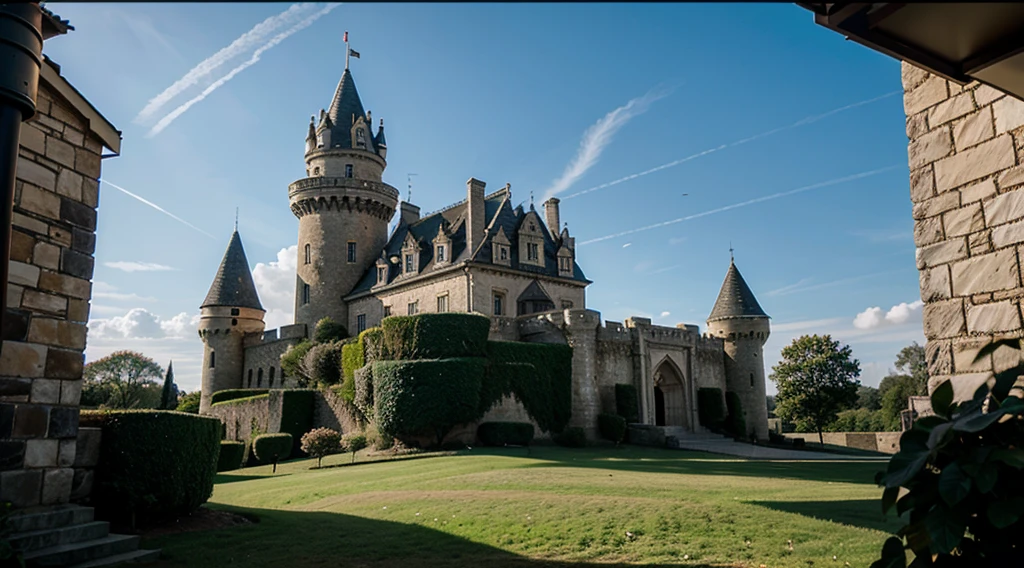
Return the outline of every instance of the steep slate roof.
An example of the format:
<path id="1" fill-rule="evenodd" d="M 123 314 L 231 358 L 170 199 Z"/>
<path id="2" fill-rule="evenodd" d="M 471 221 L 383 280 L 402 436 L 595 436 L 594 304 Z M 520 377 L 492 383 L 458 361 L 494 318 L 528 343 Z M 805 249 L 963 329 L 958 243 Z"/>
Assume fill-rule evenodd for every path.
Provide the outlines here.
<path id="1" fill-rule="evenodd" d="M 252 277 L 239 234 L 235 229 L 215 278 L 201 308 L 216 306 L 241 307 L 263 310 Z"/>
<path id="2" fill-rule="evenodd" d="M 352 137 L 351 130 L 354 124 L 353 117 L 365 117 L 366 113 L 359 97 L 351 72 L 345 69 L 337 87 L 334 97 L 327 113 L 332 122 L 331 135 L 331 147 L 352 148 Z M 367 124 L 366 138 L 368 151 L 376 152 L 375 142 L 371 124 Z"/>
<path id="3" fill-rule="evenodd" d="M 466 245 L 466 226 L 467 206 L 465 200 L 459 202 L 410 224 L 400 223 L 385 246 L 384 252 L 388 257 L 401 254 L 407 235 L 411 234 L 420 244 L 420 264 L 417 276 L 422 276 L 458 263 L 468 260 L 491 264 L 492 258 L 491 242 L 501 226 L 510 241 L 511 269 L 561 278 L 558 274 L 557 253 L 560 243 L 554 241 L 544 226 L 543 218 L 539 214 L 537 219 L 544 237 L 545 268 L 519 262 L 518 237 L 518 228 L 529 212 L 524 212 L 521 207 L 513 209 L 510 203 L 511 193 L 504 188 L 484 197 L 486 238 L 484 242 L 472 259 Z M 449 263 L 435 268 L 433 241 L 442 222 L 446 224 L 450 240 Z M 375 264 L 363 276 L 350 293 L 354 294 L 368 291 L 377 283 Z M 401 273 L 401 266 L 389 263 L 388 283 L 394 282 Z M 589 283 L 578 264 L 574 268 L 574 275 L 571 280 Z"/>
<path id="4" fill-rule="evenodd" d="M 754 295 L 733 262 L 731 263 L 714 307 L 707 321 L 731 318 L 750 317 L 768 317 L 758 303 Z"/>

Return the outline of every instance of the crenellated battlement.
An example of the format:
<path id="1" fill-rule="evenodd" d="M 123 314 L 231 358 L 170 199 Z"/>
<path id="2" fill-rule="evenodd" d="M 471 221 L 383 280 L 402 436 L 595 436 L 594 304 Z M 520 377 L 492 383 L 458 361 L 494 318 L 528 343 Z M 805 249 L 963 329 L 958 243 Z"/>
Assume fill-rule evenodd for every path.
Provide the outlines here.
<path id="1" fill-rule="evenodd" d="M 255 333 L 247 334 L 245 338 L 245 347 L 247 348 L 270 344 L 282 341 L 303 340 L 306 336 L 306 325 L 301 323 L 283 326 L 280 328 L 270 330 L 266 330 L 261 334 Z"/>

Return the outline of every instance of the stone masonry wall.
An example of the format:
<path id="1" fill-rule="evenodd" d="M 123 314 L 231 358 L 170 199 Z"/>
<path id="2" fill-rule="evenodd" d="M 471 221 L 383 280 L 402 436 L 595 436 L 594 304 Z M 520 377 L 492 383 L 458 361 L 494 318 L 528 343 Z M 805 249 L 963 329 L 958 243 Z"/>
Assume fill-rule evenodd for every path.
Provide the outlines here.
<path id="1" fill-rule="evenodd" d="M 68 502 L 72 487 L 84 352 L 93 270 L 102 143 L 89 129 L 89 124 L 42 79 L 39 86 L 37 116 L 23 125 L 17 167 L 8 294 L 0 358 L 0 501 L 11 501 L 18 507 Z"/>
<path id="2" fill-rule="evenodd" d="M 913 203 L 914 232 L 920 281 L 927 357 L 931 377 L 929 389 L 952 377 L 957 398 L 969 397 L 992 371 L 1013 367 L 1019 356 L 1008 348 L 975 363 L 976 350 L 996 336 L 1022 336 L 1021 299 L 1024 295 L 1020 261 L 1024 243 L 1024 103 L 992 88 L 974 83 L 961 87 L 904 62 L 902 69 L 910 177 L 910 196 Z"/>

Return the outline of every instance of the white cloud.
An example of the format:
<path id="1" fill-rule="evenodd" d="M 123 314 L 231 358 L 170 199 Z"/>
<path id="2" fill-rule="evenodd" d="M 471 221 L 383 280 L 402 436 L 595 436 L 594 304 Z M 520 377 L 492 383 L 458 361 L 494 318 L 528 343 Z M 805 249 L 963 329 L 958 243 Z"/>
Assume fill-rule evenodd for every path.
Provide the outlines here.
<path id="1" fill-rule="evenodd" d="M 183 312 L 169 319 L 162 319 L 157 315 L 143 308 L 131 308 L 125 315 L 106 318 L 93 319 L 88 324 L 90 339 L 116 338 L 134 339 L 145 338 L 184 337 L 196 334 L 196 328 L 199 318 L 198 314 L 190 316 Z"/>
<path id="2" fill-rule="evenodd" d="M 149 271 L 167 271 L 176 270 L 172 267 L 155 263 L 128 261 L 116 261 L 114 262 L 105 262 L 104 265 L 108 267 L 128 272 L 135 272 L 140 271 L 144 272 Z"/>
<path id="3" fill-rule="evenodd" d="M 266 329 L 273 329 L 294 323 L 294 309 L 295 277 L 297 265 L 297 244 L 281 249 L 277 254 L 277 260 L 266 263 L 257 263 L 253 270 L 253 278 L 263 306 L 268 311 L 265 317 Z"/>
<path id="4" fill-rule="evenodd" d="M 663 311 L 662 313 L 661 311 L 660 317 L 663 318 L 669 317 L 671 314 L 671 312 L 669 311 Z"/>
<path id="5" fill-rule="evenodd" d="M 622 248 L 627 248 L 631 246 L 633 244 L 630 242 L 622 245 Z"/>
<path id="6" fill-rule="evenodd" d="M 674 246 L 682 243 L 686 241 L 688 237 L 673 237 L 668 240 L 669 244 Z"/>
<path id="7" fill-rule="evenodd" d="M 667 96 L 667 91 L 656 92 L 652 91 L 640 97 L 634 98 L 626 104 L 608 113 L 585 131 L 576 155 L 559 178 L 554 181 L 545 193 L 545 199 L 563 192 L 570 187 L 592 167 L 596 164 L 604 150 L 612 141 L 615 134 L 633 118 L 647 111 L 651 104 L 661 98 Z"/>
<path id="8" fill-rule="evenodd" d="M 853 326 L 858 329 L 863 330 L 875 329 L 883 326 L 904 324 L 912 318 L 919 315 L 924 304 L 919 300 L 909 303 L 903 302 L 893 306 L 885 313 L 880 307 L 871 307 L 857 314 L 853 321 Z"/>
<path id="9" fill-rule="evenodd" d="M 134 293 L 117 292 L 118 288 L 102 281 L 94 281 L 92 295 L 93 300 L 100 299 L 134 303 L 141 302 L 152 302 L 157 300 L 151 297 L 144 297 Z M 123 312 L 125 308 L 114 308 L 119 312 Z"/>

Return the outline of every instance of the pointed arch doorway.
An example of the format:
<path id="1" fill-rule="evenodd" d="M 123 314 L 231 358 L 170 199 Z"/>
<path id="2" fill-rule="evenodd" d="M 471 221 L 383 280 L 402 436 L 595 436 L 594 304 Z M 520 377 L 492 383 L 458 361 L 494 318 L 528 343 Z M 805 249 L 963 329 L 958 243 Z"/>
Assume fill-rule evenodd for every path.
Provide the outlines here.
<path id="1" fill-rule="evenodd" d="M 654 388 L 655 426 L 673 426 L 690 429 L 687 410 L 687 399 L 685 383 L 682 373 L 672 360 L 666 357 L 655 369 L 653 378 Z"/>

